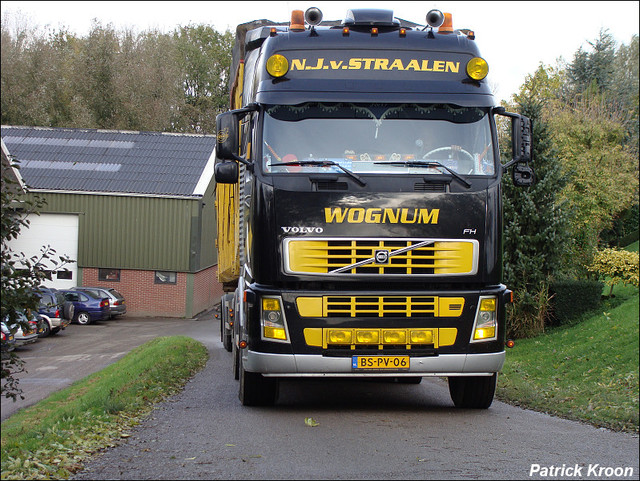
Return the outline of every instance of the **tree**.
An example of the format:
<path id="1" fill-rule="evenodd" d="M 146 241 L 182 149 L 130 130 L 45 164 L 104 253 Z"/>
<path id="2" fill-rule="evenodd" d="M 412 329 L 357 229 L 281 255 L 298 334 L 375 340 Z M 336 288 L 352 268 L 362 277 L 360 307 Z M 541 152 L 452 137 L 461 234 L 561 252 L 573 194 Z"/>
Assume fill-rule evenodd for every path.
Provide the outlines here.
<path id="1" fill-rule="evenodd" d="M 548 306 L 548 287 L 553 277 L 559 273 L 562 256 L 567 244 L 567 219 L 559 194 L 565 182 L 551 139 L 551 134 L 548 123 L 543 119 L 543 112 L 553 80 L 542 65 L 534 75 L 528 77 L 519 94 L 515 96 L 516 110 L 530 118 L 533 125 L 533 166 L 537 181 L 532 187 L 524 188 L 514 186 L 510 178 L 506 175 L 503 182 L 504 223 L 504 266 L 505 282 L 514 292 L 514 304 L 509 308 L 508 331 L 507 335 L 513 337 L 527 337 L 541 333 L 544 329 L 546 313 Z"/>
<path id="2" fill-rule="evenodd" d="M 72 260 L 62 256 L 55 260 L 55 251 L 48 246 L 42 248 L 40 255 L 26 258 L 24 254 L 14 252 L 9 246 L 9 241 L 18 237 L 22 228 L 29 226 L 28 216 L 37 214 L 39 209 L 46 203 L 40 196 L 34 195 L 32 200 L 23 199 L 23 190 L 16 178 L 12 176 L 13 168 L 19 168 L 18 164 L 7 159 L 3 152 L 1 192 L 1 227 L 0 231 L 1 241 L 0 292 L 0 319 L 8 321 L 7 326 L 18 325 L 26 330 L 29 326 L 19 321 L 19 313 L 27 309 L 37 312 L 38 300 L 35 292 L 47 276 L 46 261 L 52 262 L 60 268 Z M 6 353 L 3 349 L 1 361 L 1 377 L 2 381 L 1 394 L 6 397 L 15 400 L 18 396 L 24 399 L 16 374 L 22 372 L 24 363 L 15 352 Z"/>
<path id="3" fill-rule="evenodd" d="M 228 83 L 232 49 L 234 38 L 230 31 L 221 34 L 209 26 L 201 25 L 190 25 L 179 29 L 174 34 L 177 50 L 177 56 L 176 60 L 181 69 L 184 94 L 184 102 L 181 107 L 180 124 L 176 126 L 177 130 L 211 134 L 215 132 L 215 118 L 217 114 L 226 109 L 228 102 Z"/>
<path id="4" fill-rule="evenodd" d="M 572 244 L 568 252 L 567 263 L 572 263 L 576 277 L 587 275 L 586 266 L 590 265 L 603 230 L 610 228 L 618 213 L 630 207 L 636 202 L 638 185 L 637 157 L 629 146 L 625 145 L 627 134 L 624 121 L 624 114 L 607 105 L 603 94 L 585 92 L 580 100 L 571 105 L 564 104 L 546 114 L 553 133 L 553 139 L 565 173 L 569 181 L 561 193 L 571 215 Z"/>

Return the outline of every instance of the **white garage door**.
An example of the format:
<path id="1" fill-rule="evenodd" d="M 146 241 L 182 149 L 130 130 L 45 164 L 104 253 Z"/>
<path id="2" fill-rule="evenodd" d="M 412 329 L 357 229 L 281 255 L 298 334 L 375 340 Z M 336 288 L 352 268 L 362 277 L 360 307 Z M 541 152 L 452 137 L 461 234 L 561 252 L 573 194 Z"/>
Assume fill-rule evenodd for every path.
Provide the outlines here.
<path id="1" fill-rule="evenodd" d="M 15 252 L 23 252 L 27 257 L 40 256 L 43 247 L 49 246 L 56 251 L 52 258 L 59 262 L 59 256 L 64 255 L 77 261 L 78 245 L 78 215 L 60 214 L 42 214 L 28 216 L 30 224 L 28 229 L 23 227 L 18 238 L 11 241 L 8 246 Z M 49 280 L 42 283 L 48 287 L 66 289 L 77 285 L 77 262 L 63 266 L 69 271 L 52 272 Z M 53 271 L 58 268 L 54 263 L 44 261 L 46 268 Z"/>

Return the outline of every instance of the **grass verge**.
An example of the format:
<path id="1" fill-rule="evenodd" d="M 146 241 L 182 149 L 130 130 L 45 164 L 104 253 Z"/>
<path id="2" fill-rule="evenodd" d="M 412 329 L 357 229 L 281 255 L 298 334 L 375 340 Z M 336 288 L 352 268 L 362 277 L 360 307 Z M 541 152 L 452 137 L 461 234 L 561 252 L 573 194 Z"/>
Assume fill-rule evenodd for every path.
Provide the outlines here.
<path id="1" fill-rule="evenodd" d="M 208 356 L 206 348 L 199 342 L 184 336 L 156 338 L 133 350 L 119 361 L 52 395 L 35 405 L 20 411 L 2 423 L 1 442 L 1 479 L 65 479 L 81 468 L 81 462 L 97 451 L 114 445 L 117 440 L 128 437 L 128 431 L 152 410 L 153 404 L 180 390 L 193 374 L 204 367 Z"/>
<path id="2" fill-rule="evenodd" d="M 638 321 L 639 307 L 638 289 L 631 286 L 617 286 L 614 291 L 616 297 L 604 302 L 599 313 L 581 319 L 579 323 L 553 329 L 535 338 L 518 340 L 514 348 L 508 351 L 504 368 L 499 377 L 497 397 L 506 402 L 527 408 L 620 431 L 638 433 L 639 391 L 639 325 Z"/>

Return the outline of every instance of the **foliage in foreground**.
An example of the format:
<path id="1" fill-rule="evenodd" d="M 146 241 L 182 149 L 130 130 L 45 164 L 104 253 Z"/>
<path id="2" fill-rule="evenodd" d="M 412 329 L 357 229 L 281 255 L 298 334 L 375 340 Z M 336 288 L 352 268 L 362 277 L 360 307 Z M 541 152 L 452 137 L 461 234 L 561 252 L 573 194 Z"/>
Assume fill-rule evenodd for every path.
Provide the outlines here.
<path id="1" fill-rule="evenodd" d="M 597 251 L 592 264 L 589 268 L 590 272 L 594 272 L 600 277 L 606 279 L 606 283 L 610 286 L 609 296 L 611 296 L 615 285 L 621 283 L 634 285 L 635 287 L 639 286 L 639 253 L 613 248 L 606 248 L 601 251 Z"/>
<path id="2" fill-rule="evenodd" d="M 150 412 L 153 404 L 178 391 L 194 373 L 204 367 L 208 356 L 205 346 L 187 336 L 156 338 L 137 348 L 117 362 L 34 405 L 17 413 L 2 423 L 1 446 L 1 479 L 65 479 L 81 468 L 81 462 L 97 451 L 114 445 L 119 439 L 129 437 L 128 431 Z"/>
<path id="3" fill-rule="evenodd" d="M 537 337 L 518 341 L 514 349 L 508 351 L 505 365 L 499 379 L 497 396 L 509 403 L 610 429 L 637 433 L 639 429 L 639 386 L 638 315 L 639 298 L 637 288 L 622 287 L 616 298 L 628 297 L 624 302 L 613 308 L 613 300 L 606 301 L 601 312 L 573 326 L 557 328 Z"/>

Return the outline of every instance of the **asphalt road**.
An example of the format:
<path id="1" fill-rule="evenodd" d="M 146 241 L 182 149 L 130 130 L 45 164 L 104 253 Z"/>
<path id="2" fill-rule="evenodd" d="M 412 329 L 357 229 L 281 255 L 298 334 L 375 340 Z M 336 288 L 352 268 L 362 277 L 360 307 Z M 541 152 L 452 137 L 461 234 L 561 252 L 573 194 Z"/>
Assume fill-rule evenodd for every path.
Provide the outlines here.
<path id="1" fill-rule="evenodd" d="M 237 399 L 237 383 L 231 373 L 231 356 L 219 342 L 219 324 L 207 315 L 200 320 L 132 320 L 112 321 L 95 326 L 74 326 L 59 339 L 43 339 L 48 343 L 75 338 L 76 354 L 68 351 L 57 360 L 51 349 L 48 355 L 36 356 L 40 342 L 29 348 L 31 355 L 26 357 L 31 378 L 25 377 L 25 389 L 46 384 L 50 390 L 84 374 L 68 367 L 75 364 L 79 369 L 94 371 L 122 356 L 129 349 L 157 335 L 186 334 L 204 343 L 210 352 L 210 362 L 186 386 L 183 392 L 160 404 L 146 420 L 131 432 L 131 437 L 94 458 L 72 479 L 519 479 L 638 479 L 638 436 L 614 432 L 525 410 L 496 401 L 487 411 L 458 410 L 453 407 L 445 381 L 426 378 L 420 385 L 405 385 L 386 382 L 358 382 L 311 380 L 282 382 L 278 405 L 268 408 L 244 408 Z M 48 368 L 38 372 L 38 359 L 47 361 Z M 314 428 L 304 423 L 307 416 L 319 423 Z M 630 467 L 622 476 L 605 476 L 608 472 L 619 473 Z M 5 417 L 5 400 L 1 406 Z"/>

